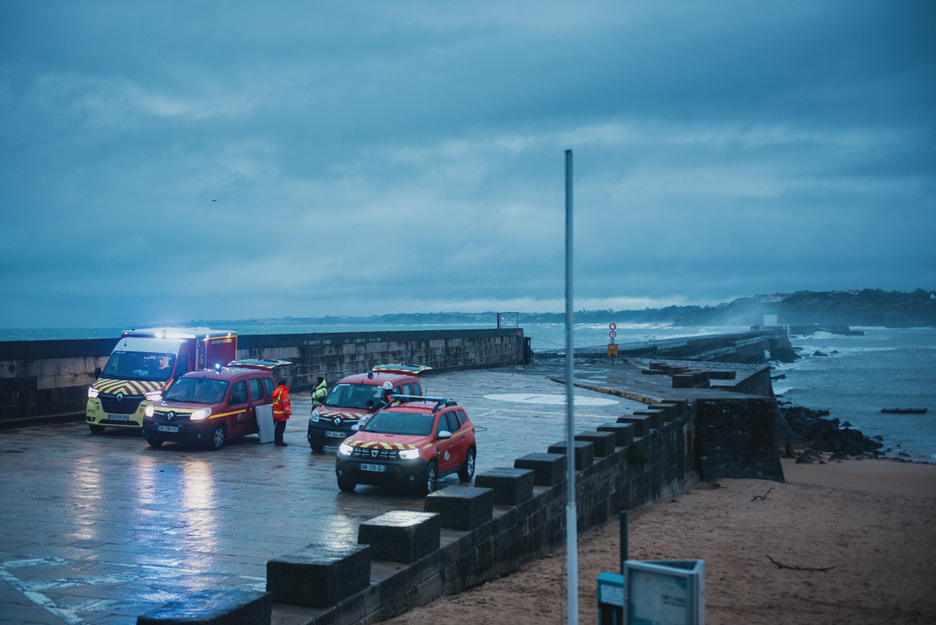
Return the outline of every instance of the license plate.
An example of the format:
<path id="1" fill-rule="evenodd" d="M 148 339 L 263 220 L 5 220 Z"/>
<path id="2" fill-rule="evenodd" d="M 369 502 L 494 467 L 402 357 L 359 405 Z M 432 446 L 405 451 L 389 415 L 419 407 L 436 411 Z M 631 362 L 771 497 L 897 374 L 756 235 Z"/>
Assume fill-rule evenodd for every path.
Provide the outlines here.
<path id="1" fill-rule="evenodd" d="M 108 420 L 115 421 L 129 421 L 130 418 L 129 415 L 123 414 L 108 414 Z"/>
<path id="2" fill-rule="evenodd" d="M 347 434 L 347 433 L 339 431 L 326 431 L 325 434 L 326 437 L 339 438 L 346 438 Z"/>
<path id="3" fill-rule="evenodd" d="M 171 426 L 159 425 L 157 427 L 157 431 L 162 432 L 172 433 L 176 433 L 180 430 L 178 426 Z"/>
<path id="4" fill-rule="evenodd" d="M 383 465 L 362 463 L 359 465 L 359 469 L 363 471 L 376 472 L 385 472 L 387 468 Z"/>

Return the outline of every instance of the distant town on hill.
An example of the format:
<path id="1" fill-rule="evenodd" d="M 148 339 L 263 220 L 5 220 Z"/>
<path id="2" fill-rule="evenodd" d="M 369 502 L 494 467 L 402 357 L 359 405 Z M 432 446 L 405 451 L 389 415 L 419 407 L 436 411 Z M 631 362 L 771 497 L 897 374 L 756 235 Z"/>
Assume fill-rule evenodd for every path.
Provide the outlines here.
<path id="1" fill-rule="evenodd" d="M 630 310 L 581 310 L 574 313 L 575 323 L 607 323 L 610 318 L 617 323 L 644 323 L 671 324 L 681 327 L 763 325 L 766 316 L 778 324 L 799 326 L 829 324 L 856 326 L 899 327 L 936 327 L 936 291 L 918 289 L 912 292 L 889 292 L 872 289 L 859 290 L 822 292 L 800 291 L 782 294 L 757 295 L 711 306 L 672 306 L 658 309 Z M 474 313 L 444 312 L 376 315 L 367 317 L 333 316 L 309 318 L 289 317 L 275 320 L 278 325 L 338 325 L 342 324 L 443 325 L 465 324 L 494 326 L 499 314 L 507 326 L 537 323 L 564 323 L 564 313 L 508 312 Z M 267 320 L 234 320 L 242 328 L 271 322 Z M 200 321 L 192 323 L 208 325 L 219 323 L 215 321 Z"/>

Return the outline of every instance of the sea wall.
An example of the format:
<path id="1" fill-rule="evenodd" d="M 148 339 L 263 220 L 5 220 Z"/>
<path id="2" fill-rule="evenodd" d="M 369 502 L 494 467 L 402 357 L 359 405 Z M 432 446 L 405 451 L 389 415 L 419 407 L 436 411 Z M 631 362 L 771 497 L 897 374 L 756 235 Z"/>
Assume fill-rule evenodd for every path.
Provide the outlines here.
<path id="1" fill-rule="evenodd" d="M 398 363 L 426 365 L 438 370 L 493 367 L 527 362 L 528 347 L 521 328 L 495 329 L 264 335 L 243 335 L 238 337 L 238 358 L 273 359 L 287 360 L 293 364 L 278 371 L 295 390 L 310 389 L 316 376 L 322 374 L 330 383 L 345 375 L 367 370 L 377 364 Z M 0 428 L 43 422 L 79 418 L 84 414 L 88 386 L 94 382 L 94 369 L 104 367 L 117 339 L 28 341 L 0 342 Z"/>
<path id="2" fill-rule="evenodd" d="M 524 564 L 554 552 L 566 543 L 567 481 L 564 477 L 550 484 L 535 486 L 532 496 L 514 505 L 495 505 L 491 519 L 474 528 L 463 531 L 442 527 L 439 548 L 403 568 L 394 568 L 392 573 L 373 573 L 389 568 L 382 563 L 374 562 L 369 586 L 322 610 L 310 608 L 301 622 L 311 625 L 362 625 L 388 619 L 442 596 L 454 594 L 512 572 Z M 669 420 L 637 437 L 618 440 L 612 452 L 593 458 L 594 444 L 586 444 L 581 467 L 575 473 L 576 501 L 576 522 L 579 536 L 615 518 L 621 510 L 633 510 L 657 500 L 683 493 L 699 480 L 694 411 L 690 404 L 678 404 L 681 413 L 668 415 Z M 298 623 L 296 607 L 274 604 L 273 615 L 289 613 Z M 607 546 L 610 551 L 620 550 L 616 542 Z M 482 472 L 475 481 L 484 480 Z"/>
<path id="3" fill-rule="evenodd" d="M 791 345 L 787 330 L 784 326 L 739 333 L 733 333 L 655 340 L 651 342 L 618 345 L 618 356 L 622 358 L 689 359 L 697 361 L 712 361 L 726 363 L 741 363 L 752 364 L 765 363 L 769 359 L 785 362 L 794 362 L 798 357 Z M 576 348 L 576 357 L 605 359 L 607 355 L 606 346 Z M 552 350 L 538 355 L 542 357 L 562 357 L 563 350 Z"/>

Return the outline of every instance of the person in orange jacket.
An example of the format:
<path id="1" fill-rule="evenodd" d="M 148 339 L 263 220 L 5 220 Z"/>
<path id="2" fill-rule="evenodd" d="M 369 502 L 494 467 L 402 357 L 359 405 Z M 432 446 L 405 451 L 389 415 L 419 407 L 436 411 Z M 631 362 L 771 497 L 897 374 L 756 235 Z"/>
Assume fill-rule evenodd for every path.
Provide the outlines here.
<path id="1" fill-rule="evenodd" d="M 284 379 L 279 379 L 277 388 L 273 392 L 272 396 L 273 400 L 272 406 L 273 418 L 275 423 L 274 428 L 274 444 L 283 447 L 288 446 L 283 439 L 286 423 L 291 414 L 291 407 L 289 395 L 289 390 Z"/>

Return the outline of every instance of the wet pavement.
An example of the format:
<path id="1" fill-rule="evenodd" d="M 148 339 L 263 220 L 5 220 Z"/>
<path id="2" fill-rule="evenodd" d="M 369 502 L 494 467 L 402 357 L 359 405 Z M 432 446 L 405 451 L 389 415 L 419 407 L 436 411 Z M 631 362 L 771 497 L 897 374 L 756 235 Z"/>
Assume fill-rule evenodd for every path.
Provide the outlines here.
<path id="1" fill-rule="evenodd" d="M 144 612 L 198 590 L 227 586 L 265 590 L 266 561 L 314 543 L 356 544 L 358 524 L 390 510 L 423 510 L 423 499 L 377 487 L 359 486 L 353 494 L 338 491 L 334 473 L 334 448 L 320 455 L 311 453 L 304 437 L 311 405 L 309 393 L 295 393 L 283 448 L 260 443 L 256 435 L 230 442 L 217 452 L 168 444 L 151 449 L 137 433 L 109 429 L 102 435 L 92 435 L 83 423 L 42 426 L 0 432 L 0 462 L 4 477 L 0 490 L 0 624 L 130 625 Z M 426 395 L 452 397 L 467 409 L 477 429 L 477 473 L 497 467 L 512 467 L 515 459 L 566 439 L 565 385 L 554 380 L 565 374 L 561 361 L 551 364 L 464 371 L 424 376 Z M 615 367 L 584 364 L 576 369 L 576 381 L 635 392 L 652 399 L 664 396 L 668 384 L 658 376 L 641 376 L 622 363 Z M 581 388 L 576 392 L 575 431 L 585 431 L 646 406 L 634 400 Z M 440 487 L 458 483 L 455 476 L 440 481 Z"/>

